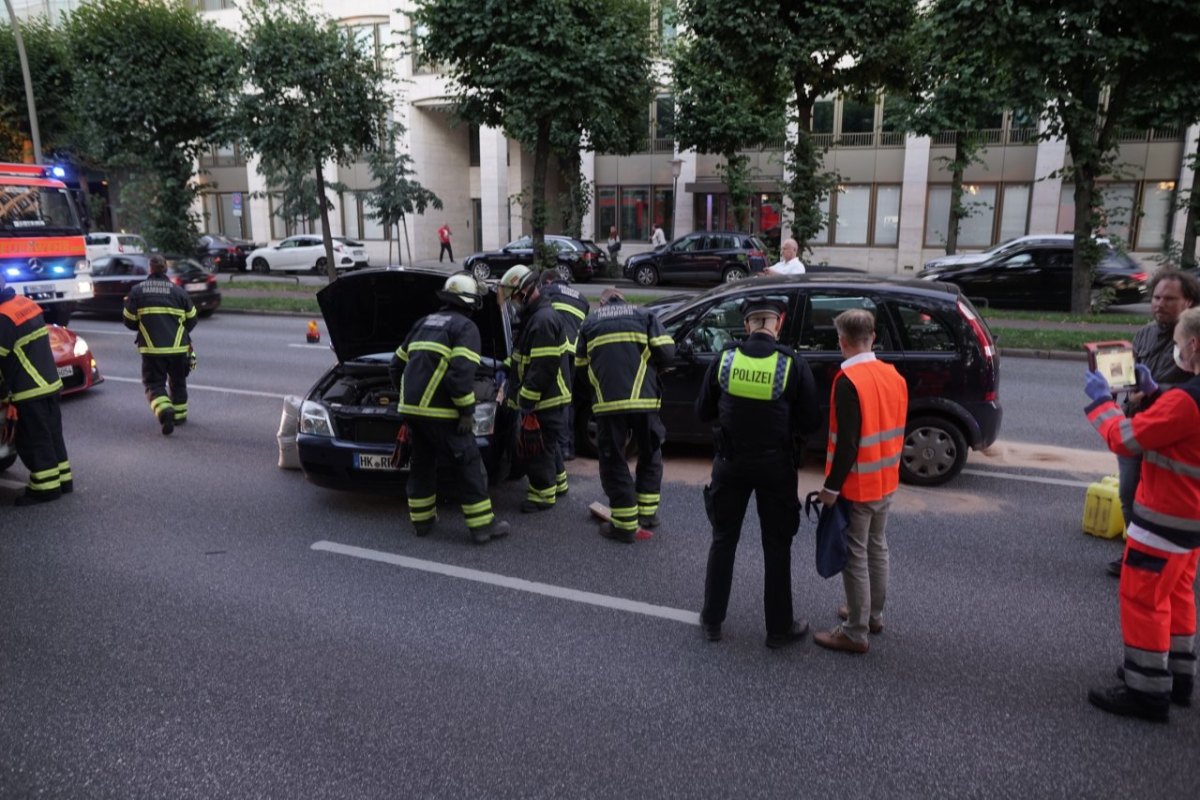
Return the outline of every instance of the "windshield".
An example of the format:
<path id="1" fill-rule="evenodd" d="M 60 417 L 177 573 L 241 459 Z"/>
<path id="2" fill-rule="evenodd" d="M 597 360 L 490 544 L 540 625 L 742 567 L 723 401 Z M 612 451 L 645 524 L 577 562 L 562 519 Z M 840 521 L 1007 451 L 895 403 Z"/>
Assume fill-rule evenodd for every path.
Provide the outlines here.
<path id="1" fill-rule="evenodd" d="M 49 187 L 10 185 L 0 185 L 0 235 L 36 235 L 44 231 L 78 231 L 80 226 L 74 208 L 69 199 L 66 190 Z"/>

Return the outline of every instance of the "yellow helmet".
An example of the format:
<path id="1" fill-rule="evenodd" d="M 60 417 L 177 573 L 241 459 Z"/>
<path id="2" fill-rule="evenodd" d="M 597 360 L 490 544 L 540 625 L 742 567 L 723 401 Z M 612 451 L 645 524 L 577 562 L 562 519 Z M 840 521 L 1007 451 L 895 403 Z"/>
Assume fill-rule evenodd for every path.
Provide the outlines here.
<path id="1" fill-rule="evenodd" d="M 445 282 L 442 289 L 437 292 L 437 296 L 446 304 L 469 310 L 478 309 L 482 304 L 482 299 L 478 283 L 471 275 L 465 272 L 452 274 Z"/>

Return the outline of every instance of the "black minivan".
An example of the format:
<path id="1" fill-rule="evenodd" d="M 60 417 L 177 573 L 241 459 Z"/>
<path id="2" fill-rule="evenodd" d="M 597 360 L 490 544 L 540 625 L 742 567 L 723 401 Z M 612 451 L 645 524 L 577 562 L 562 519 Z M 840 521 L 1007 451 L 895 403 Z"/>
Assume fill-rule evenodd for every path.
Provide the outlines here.
<path id="1" fill-rule="evenodd" d="M 830 386 L 842 360 L 833 318 L 843 310 L 863 307 L 876 315 L 877 336 L 874 350 L 878 357 L 894 365 L 907 381 L 910 396 L 907 428 L 902 457 L 901 477 L 906 483 L 929 486 L 944 483 L 962 471 L 969 448 L 979 450 L 991 445 L 998 436 L 1003 412 L 998 398 L 999 358 L 990 329 L 956 287 L 942 283 L 905 279 L 884 279 L 863 275 L 840 274 L 763 277 L 718 287 L 684 302 L 666 306 L 659 319 L 678 344 L 674 364 L 659 372 L 663 390 L 662 417 L 669 441 L 711 443 L 711 426 L 698 420 L 693 408 L 707 370 L 722 346 L 746 337 L 740 306 L 750 296 L 767 295 L 783 298 L 789 307 L 780 339 L 805 359 L 815 375 L 823 407 L 822 432 L 807 443 L 811 447 L 824 447 Z"/>

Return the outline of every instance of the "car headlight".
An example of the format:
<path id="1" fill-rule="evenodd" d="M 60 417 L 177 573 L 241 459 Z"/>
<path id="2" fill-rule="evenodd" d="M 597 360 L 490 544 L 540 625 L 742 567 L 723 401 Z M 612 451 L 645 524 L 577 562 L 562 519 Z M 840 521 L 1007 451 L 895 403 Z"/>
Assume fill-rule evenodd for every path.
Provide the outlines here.
<path id="1" fill-rule="evenodd" d="M 323 404 L 306 400 L 301 404 L 299 423 L 299 431 L 306 434 L 330 437 L 334 436 L 333 425 L 327 409 Z"/>
<path id="2" fill-rule="evenodd" d="M 473 432 L 475 436 L 486 436 L 491 435 L 494 431 L 497 406 L 495 402 L 477 402 L 474 409 L 473 426 Z"/>
<path id="3" fill-rule="evenodd" d="M 73 349 L 73 355 L 76 357 L 81 357 L 87 354 L 89 348 L 86 340 L 82 337 L 77 337 Z"/>

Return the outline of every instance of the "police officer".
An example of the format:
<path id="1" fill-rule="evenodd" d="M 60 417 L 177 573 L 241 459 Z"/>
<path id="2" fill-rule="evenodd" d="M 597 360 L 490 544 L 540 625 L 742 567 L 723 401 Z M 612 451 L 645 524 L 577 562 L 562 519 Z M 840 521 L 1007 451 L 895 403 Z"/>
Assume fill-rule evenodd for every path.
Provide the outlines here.
<path id="1" fill-rule="evenodd" d="M 409 513 L 417 536 L 431 534 L 436 522 L 437 482 L 439 467 L 453 469 L 462 497 L 462 511 L 472 540 L 479 545 L 508 534 L 509 524 L 495 519 L 487 488 L 487 476 L 474 435 L 475 381 L 481 346 L 479 329 L 468 315 L 483 305 L 478 284 L 469 274 L 451 274 L 437 294 L 443 305 L 440 310 L 417 321 L 391 360 L 389 374 L 400 395 L 399 410 L 411 432 L 412 457 L 407 486 Z"/>
<path id="2" fill-rule="evenodd" d="M 560 314 L 553 308 L 551 296 L 540 292 L 538 275 L 527 267 L 514 265 L 501 279 L 500 290 L 521 316 L 520 329 L 511 357 L 517 372 L 508 393 L 508 404 L 519 411 L 518 437 L 526 446 L 518 448 L 523 455 L 529 482 L 526 498 L 520 506 L 523 513 L 548 510 L 554 507 L 560 488 L 566 489 L 566 473 L 559 454 L 558 443 L 565 420 L 565 408 L 573 399 L 567 379 L 570 368 L 566 334 Z"/>
<path id="3" fill-rule="evenodd" d="M 700 421 L 717 420 L 714 432 L 716 454 L 710 485 L 704 489 L 705 504 L 713 529 L 706 576 L 704 605 L 701 615 L 702 631 L 709 641 L 719 641 L 728 603 L 736 550 L 749 497 L 754 492 L 760 521 L 765 571 L 764 600 L 768 648 L 782 648 L 802 639 L 809 625 L 793 618 L 790 564 L 791 541 L 800 524 L 795 462 L 800 453 L 794 438 L 815 431 L 821 420 L 814 379 L 806 362 L 777 341 L 787 309 L 784 299 L 760 295 L 747 299 L 741 309 L 748 338 L 721 350 L 707 373 L 696 407 Z"/>
<path id="4" fill-rule="evenodd" d="M 150 275 L 131 290 L 125 301 L 123 319 L 126 328 L 137 331 L 136 344 L 142 359 L 142 380 L 150 407 L 160 424 L 163 435 L 170 435 L 177 424 L 186 423 L 188 413 L 188 398 L 186 381 L 190 368 L 191 344 L 189 334 L 197 322 L 197 312 L 187 291 L 171 282 L 167 275 L 167 264 L 162 255 L 154 254 L 149 259 Z"/>
<path id="5" fill-rule="evenodd" d="M 576 351 L 576 366 L 587 367 L 590 384 L 594 387 L 592 409 L 597 430 L 600 480 L 610 503 L 612 522 L 601 524 L 600 534 L 619 542 L 633 543 L 638 526 L 656 528 L 662 473 L 661 445 L 666 433 L 657 413 L 661 405 L 661 392 L 656 370 L 671 364 L 675 350 L 674 343 L 654 314 L 626 303 L 620 291 L 611 287 L 600 295 L 600 307 L 583 322 Z M 631 433 L 638 449 L 636 481 L 631 477 L 625 454 L 626 440 Z"/>
<path id="6" fill-rule="evenodd" d="M 564 326 L 569 354 L 575 353 L 580 328 L 590 309 L 589 301 L 577 290 L 569 285 L 567 278 L 557 269 L 547 269 L 542 272 L 540 279 L 542 293 L 550 296 L 553 308 L 559 313 Z M 567 488 L 565 466 L 562 462 L 575 459 L 575 442 L 574 431 L 575 423 L 574 404 L 568 404 L 565 408 L 564 426 L 559 440 L 560 462 L 556 466 L 562 479 L 559 485 L 559 494 L 565 493 Z M 568 360 L 567 385 L 574 391 L 575 370 Z"/>
<path id="7" fill-rule="evenodd" d="M 37 304 L 7 287 L 4 275 L 0 274 L 0 393 L 7 392 L 16 414 L 15 443 L 18 456 L 29 471 L 29 481 L 24 494 L 17 497 L 14 504 L 20 506 L 52 501 L 73 490 L 73 479 L 63 438 L 59 400 L 62 384 L 57 371 L 42 310 Z"/>

